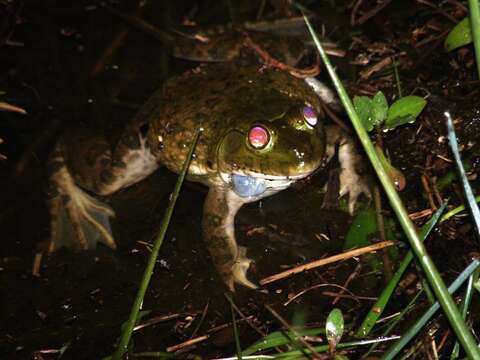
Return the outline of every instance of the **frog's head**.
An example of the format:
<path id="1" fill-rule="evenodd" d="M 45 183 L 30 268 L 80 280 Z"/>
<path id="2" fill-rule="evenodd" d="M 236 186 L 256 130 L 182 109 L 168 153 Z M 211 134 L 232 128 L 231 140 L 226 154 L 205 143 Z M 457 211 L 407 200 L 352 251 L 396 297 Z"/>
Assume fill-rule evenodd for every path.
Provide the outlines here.
<path id="1" fill-rule="evenodd" d="M 293 182 L 309 175 L 320 166 L 324 156 L 325 146 L 325 138 L 322 121 L 323 115 L 318 101 L 306 101 L 300 98 L 293 98 L 288 94 L 266 92 L 261 98 L 254 101 L 255 106 L 239 106 L 236 114 L 231 114 L 233 118 L 229 123 L 234 124 L 226 133 L 221 140 L 217 149 L 217 163 L 222 179 L 229 184 L 238 195 L 244 197 L 261 197 L 286 188 Z"/>

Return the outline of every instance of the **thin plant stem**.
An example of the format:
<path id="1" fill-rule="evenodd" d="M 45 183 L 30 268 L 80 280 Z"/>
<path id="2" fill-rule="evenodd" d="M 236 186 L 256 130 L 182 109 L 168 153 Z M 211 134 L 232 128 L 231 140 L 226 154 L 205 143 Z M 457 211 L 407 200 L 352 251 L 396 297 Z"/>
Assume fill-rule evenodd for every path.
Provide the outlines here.
<path id="1" fill-rule="evenodd" d="M 403 97 L 402 93 L 402 89 L 399 75 L 397 63 L 395 57 L 392 57 L 393 65 L 394 72 L 397 89 L 399 99 Z"/>
<path id="2" fill-rule="evenodd" d="M 229 297 L 226 293 L 225 296 L 227 300 L 228 300 L 230 305 L 231 311 L 232 322 L 234 339 L 235 340 L 236 350 L 237 359 L 242 360 L 242 353 L 239 335 L 235 316 L 234 303 L 230 296 Z"/>
<path id="3" fill-rule="evenodd" d="M 177 198 L 184 180 L 187 173 L 194 150 L 202 129 L 201 127 L 197 127 L 189 152 L 185 161 L 181 172 L 178 178 L 168 206 L 165 212 L 159 232 L 156 238 L 149 258 L 138 290 L 128 319 L 123 328 L 122 334 L 117 348 L 111 360 L 120 360 L 127 351 L 133 330 L 143 303 L 144 298 L 150 281 L 152 276 L 160 248 L 162 244 L 171 219 Z"/>

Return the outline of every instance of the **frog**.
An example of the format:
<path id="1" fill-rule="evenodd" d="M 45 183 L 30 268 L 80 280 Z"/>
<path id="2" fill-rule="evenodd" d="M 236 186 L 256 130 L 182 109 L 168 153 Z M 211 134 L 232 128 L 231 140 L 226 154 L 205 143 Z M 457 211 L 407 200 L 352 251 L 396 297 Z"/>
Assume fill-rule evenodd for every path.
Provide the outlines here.
<path id="1" fill-rule="evenodd" d="M 95 248 L 100 242 L 115 250 L 117 246 L 112 234 L 109 219 L 114 216 L 114 210 L 94 196 L 107 196 L 141 181 L 162 166 L 178 174 L 185 162 L 197 128 L 202 129 L 186 176 L 188 180 L 205 185 L 208 189 L 203 208 L 202 235 L 215 268 L 229 290 L 234 291 L 236 283 L 254 289 L 258 286 L 248 278 L 247 273 L 252 261 L 247 255 L 247 249 L 237 244 L 235 233 L 235 216 L 243 205 L 271 196 L 314 173 L 337 152 L 340 163 L 340 196 L 347 195 L 351 211 L 361 194 L 369 194 L 368 186 L 356 166 L 361 160 L 350 137 L 336 126 L 326 124 L 321 99 L 312 85 L 316 79 L 303 80 L 284 71 L 256 64 L 247 66 L 234 63 L 215 63 L 203 65 L 171 79 L 155 92 L 127 124 L 113 145 L 94 129 L 84 128 L 65 133 L 58 141 L 50 158 L 50 197 L 51 231 L 49 252 L 63 247 L 83 250 Z"/>

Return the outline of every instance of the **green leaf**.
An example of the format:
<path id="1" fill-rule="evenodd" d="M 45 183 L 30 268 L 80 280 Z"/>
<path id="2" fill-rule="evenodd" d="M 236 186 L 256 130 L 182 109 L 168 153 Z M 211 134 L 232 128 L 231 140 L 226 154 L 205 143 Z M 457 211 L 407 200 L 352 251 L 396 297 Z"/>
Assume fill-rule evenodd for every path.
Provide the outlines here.
<path id="1" fill-rule="evenodd" d="M 362 124 L 367 131 L 371 131 L 374 127 L 374 123 L 372 114 L 373 106 L 373 101 L 369 97 L 365 96 L 355 96 L 353 100 L 355 110 L 360 118 Z"/>
<path id="2" fill-rule="evenodd" d="M 388 103 L 384 95 L 380 90 L 373 98 L 372 101 L 373 108 L 372 111 L 373 124 L 374 126 L 378 126 L 382 124 L 385 120 L 387 116 L 388 108 Z"/>
<path id="3" fill-rule="evenodd" d="M 398 126 L 415 121 L 417 117 L 422 111 L 426 105 L 426 100 L 421 97 L 415 96 L 407 96 L 398 100 L 392 104 L 388 111 L 387 118 L 384 125 L 384 130 L 388 130 L 396 128 Z"/>
<path id="4" fill-rule="evenodd" d="M 462 20 L 451 30 L 446 39 L 444 43 L 444 47 L 445 47 L 447 51 L 451 51 L 457 48 L 468 44 L 473 41 L 472 37 L 472 33 L 469 18 L 467 17 Z"/>
<path id="5" fill-rule="evenodd" d="M 369 237 L 376 233 L 378 228 L 377 227 L 376 215 L 375 210 L 371 208 L 369 208 L 358 211 L 345 237 L 343 246 L 343 250 L 347 250 L 355 248 L 359 248 L 365 246 L 371 245 L 371 242 L 369 241 Z"/>
<path id="6" fill-rule="evenodd" d="M 334 348 L 336 348 L 336 345 L 339 343 L 344 331 L 344 322 L 343 315 L 340 309 L 336 308 L 330 312 L 327 318 L 326 325 L 326 333 L 327 339 L 330 345 Z"/>
<path id="7" fill-rule="evenodd" d="M 372 244 L 371 238 L 378 232 L 376 210 L 371 207 L 358 211 L 345 237 L 343 246 L 343 250 L 347 250 L 367 246 Z M 396 224 L 394 219 L 387 217 L 384 218 L 386 237 L 388 239 L 398 239 L 395 228 Z M 381 271 L 384 268 L 377 253 L 365 254 L 365 260 L 372 269 Z M 390 247 L 388 251 L 391 258 L 393 259 L 397 258 L 398 254 L 396 247 Z"/>

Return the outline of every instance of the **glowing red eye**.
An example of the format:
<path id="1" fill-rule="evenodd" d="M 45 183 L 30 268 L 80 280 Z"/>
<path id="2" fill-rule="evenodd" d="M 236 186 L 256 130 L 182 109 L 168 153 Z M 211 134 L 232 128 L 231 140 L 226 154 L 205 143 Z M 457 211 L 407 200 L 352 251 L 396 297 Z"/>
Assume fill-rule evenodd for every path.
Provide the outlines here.
<path id="1" fill-rule="evenodd" d="M 309 106 L 305 106 L 302 111 L 305 120 L 309 125 L 313 127 L 314 126 L 317 124 L 317 114 L 313 108 Z"/>
<path id="2" fill-rule="evenodd" d="M 270 137 L 269 133 L 266 129 L 260 126 L 255 126 L 250 129 L 248 136 L 248 140 L 251 146 L 257 149 L 259 149 L 263 148 L 268 144 Z"/>

